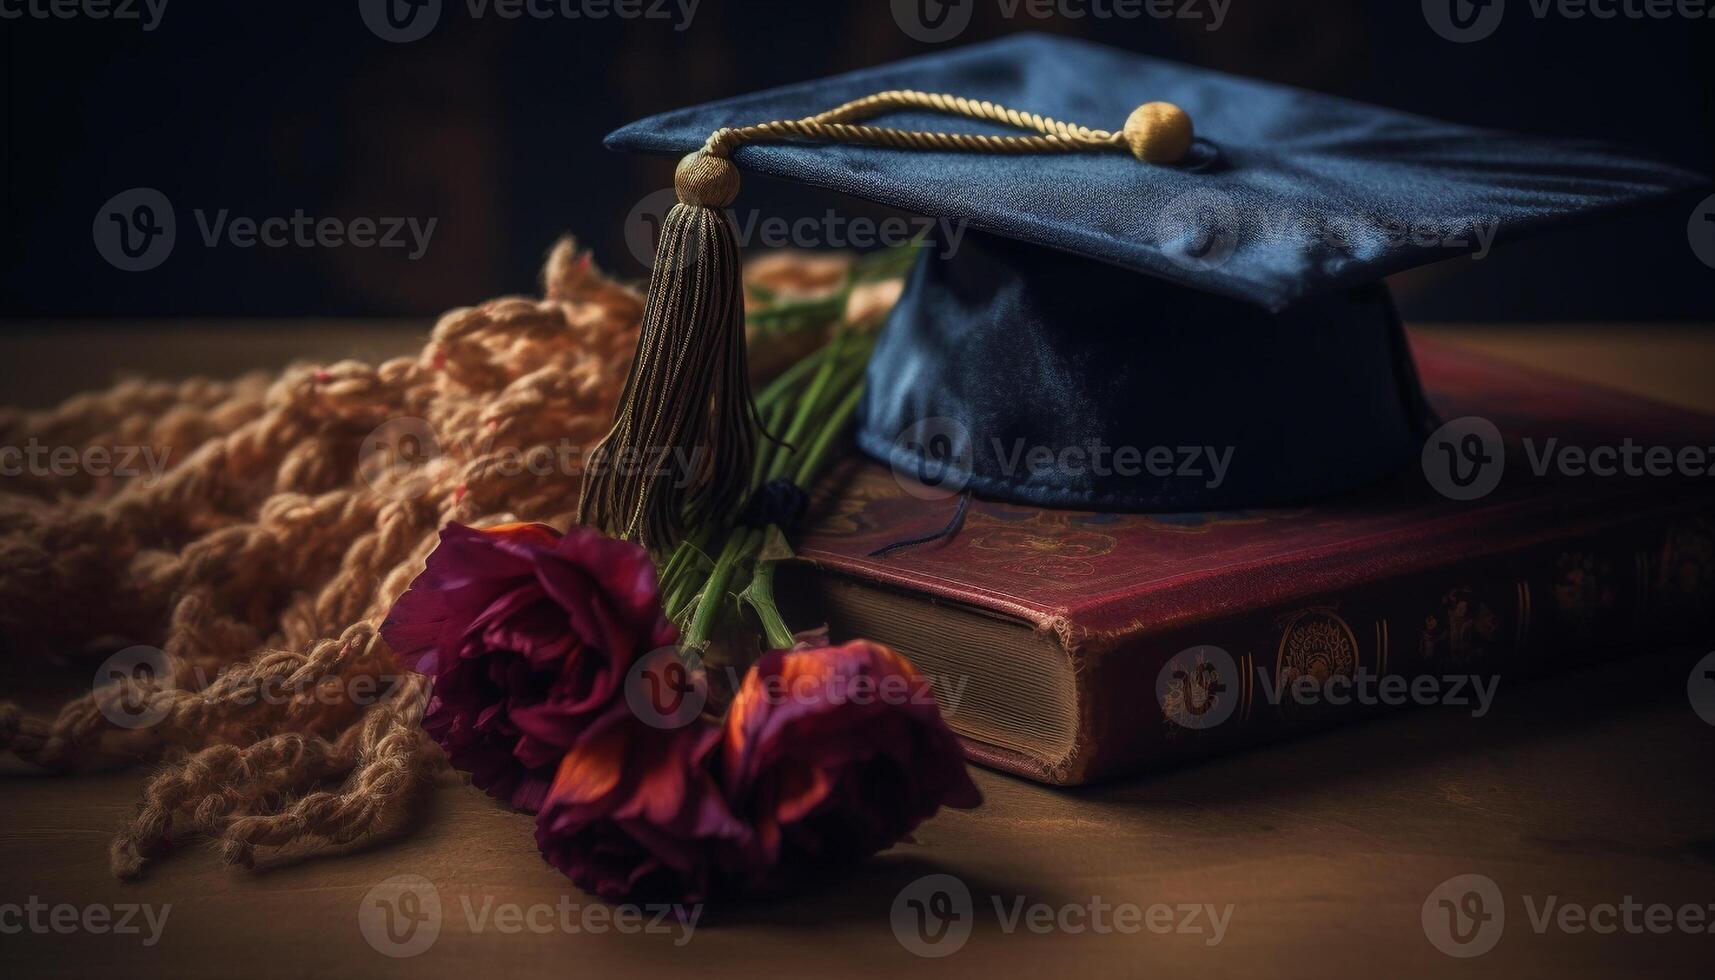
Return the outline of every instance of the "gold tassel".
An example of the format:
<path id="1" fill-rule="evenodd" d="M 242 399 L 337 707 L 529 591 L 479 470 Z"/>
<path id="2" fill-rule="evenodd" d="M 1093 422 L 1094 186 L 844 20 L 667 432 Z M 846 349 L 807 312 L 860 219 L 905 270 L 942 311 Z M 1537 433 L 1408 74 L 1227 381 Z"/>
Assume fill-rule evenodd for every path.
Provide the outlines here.
<path id="1" fill-rule="evenodd" d="M 879 146 L 906 150 L 998 154 L 1128 152 L 1144 163 L 1167 164 L 1184 158 L 1194 139 L 1191 119 L 1178 107 L 1157 101 L 1137 108 L 1118 132 L 1083 127 L 981 101 L 908 90 L 893 90 L 861 98 L 812 117 L 716 130 L 701 149 L 681 159 L 674 179 L 679 201 L 666 218 L 648 291 L 639 344 L 611 429 L 588 459 L 579 507 L 579 522 L 640 542 L 659 555 L 680 542 L 687 527 L 733 516 L 751 472 L 759 426 L 746 363 L 742 284 L 735 230 L 724 211 L 736 198 L 741 180 L 730 154 L 744 145 L 763 142 L 819 142 Z M 930 111 L 1032 130 L 1035 135 L 1017 136 L 915 131 L 863 125 L 864 120 L 898 110 Z"/>
<path id="2" fill-rule="evenodd" d="M 683 537 L 686 527 L 730 517 L 740 505 L 744 483 L 729 476 L 751 471 L 759 425 L 748 378 L 740 259 L 736 232 L 724 210 L 738 195 L 739 173 L 730 160 L 698 151 L 681 160 L 674 179 L 679 201 L 665 219 L 649 286 L 637 353 L 627 378 L 611 430 L 589 455 L 579 507 L 580 521 L 621 537 L 636 539 L 656 553 L 668 551 Z"/>

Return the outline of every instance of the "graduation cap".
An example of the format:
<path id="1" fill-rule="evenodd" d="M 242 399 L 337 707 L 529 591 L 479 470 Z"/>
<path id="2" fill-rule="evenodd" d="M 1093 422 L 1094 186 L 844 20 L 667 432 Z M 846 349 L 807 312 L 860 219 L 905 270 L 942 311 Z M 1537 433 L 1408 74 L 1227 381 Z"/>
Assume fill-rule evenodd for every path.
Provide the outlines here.
<path id="1" fill-rule="evenodd" d="M 584 518 L 657 547 L 674 541 L 686 521 L 735 507 L 741 489 L 720 476 L 747 473 L 758 430 L 745 376 L 742 304 L 734 230 L 723 212 L 738 195 L 740 170 L 780 178 L 958 222 L 970 230 L 950 254 L 924 248 L 870 363 L 856 438 L 861 449 L 909 474 L 964 483 L 981 495 L 1028 504 L 1102 510 L 1209 510 L 1297 502 L 1370 484 L 1415 463 L 1433 422 L 1383 276 L 1697 186 L 1700 177 L 1588 143 L 1537 139 L 1467 127 L 1053 37 L 1021 36 L 655 116 L 617 130 L 606 141 L 614 149 L 685 154 L 675 176 L 680 203 L 664 222 L 638 353 L 612 430 L 591 459 L 641 446 L 703 449 L 714 462 L 697 485 L 586 477 Z M 1039 448 L 1107 448 L 1109 465 L 1030 467 Z M 1166 459 L 1193 446 L 1226 456 L 1225 472 L 1188 479 Z"/>

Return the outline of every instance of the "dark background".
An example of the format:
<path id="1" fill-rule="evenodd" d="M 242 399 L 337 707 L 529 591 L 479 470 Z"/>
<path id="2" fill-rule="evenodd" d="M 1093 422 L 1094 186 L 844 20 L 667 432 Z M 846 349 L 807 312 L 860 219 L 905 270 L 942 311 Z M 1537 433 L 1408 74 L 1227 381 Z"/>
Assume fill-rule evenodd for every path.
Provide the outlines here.
<path id="1" fill-rule="evenodd" d="M 601 136 L 625 122 L 657 111 L 934 51 L 899 30 L 885 0 L 701 0 L 687 31 L 665 20 L 473 18 L 464 0 L 447 0 L 435 30 L 422 41 L 390 45 L 364 27 L 356 0 L 264 4 L 170 0 L 155 31 L 127 21 L 3 19 L 5 89 L 3 130 L 5 247 L 0 314 L 8 317 L 421 315 L 532 287 L 540 257 L 561 232 L 577 234 L 606 267 L 629 277 L 643 274 L 621 237 L 625 215 L 643 195 L 667 185 L 670 161 L 628 159 L 601 149 Z M 1549 135 L 1602 138 L 1706 174 L 1715 169 L 1715 21 L 1534 18 L 1528 0 L 1513 0 L 1497 33 L 1481 42 L 1456 46 L 1433 33 L 1417 0 L 1233 0 L 1220 31 L 1200 20 L 1003 19 L 998 0 L 975 2 L 973 23 L 954 46 L 1026 29 L 1082 36 L 1120 47 L 1468 123 Z M 1715 273 L 1690 250 L 1685 226 L 1700 195 L 1542 242 L 1508 245 L 1486 261 L 1453 260 L 1395 281 L 1406 316 L 1417 319 L 1528 320 L 1667 319 L 1715 321 Z M 227 208 L 237 215 L 438 217 L 429 253 L 415 263 L 390 249 L 202 249 L 190 210 Z M 139 185 L 162 190 L 178 210 L 178 248 L 160 268 L 132 274 L 110 267 L 93 248 L 91 223 L 112 195 Z M 747 183 L 747 202 L 785 216 L 822 214 L 828 199 L 759 180 Z M 873 206 L 845 200 L 843 213 L 881 213 Z"/>

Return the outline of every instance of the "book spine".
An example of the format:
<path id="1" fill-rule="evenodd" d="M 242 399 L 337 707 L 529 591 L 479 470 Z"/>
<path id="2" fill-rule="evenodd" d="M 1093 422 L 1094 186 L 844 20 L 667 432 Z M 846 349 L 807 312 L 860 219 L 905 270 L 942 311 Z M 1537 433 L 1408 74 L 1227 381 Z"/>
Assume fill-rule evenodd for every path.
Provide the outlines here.
<path id="1" fill-rule="evenodd" d="M 1114 649 L 1095 653 L 1073 651 L 1085 710 L 1078 749 L 1047 777 L 1069 785 L 1133 773 L 1409 705 L 1438 705 L 1479 715 L 1529 676 L 1595 659 L 1710 638 L 1715 602 L 1715 514 L 1705 513 L 1637 522 L 1613 530 L 1460 565 L 1417 572 L 1347 592 L 1132 637 Z"/>

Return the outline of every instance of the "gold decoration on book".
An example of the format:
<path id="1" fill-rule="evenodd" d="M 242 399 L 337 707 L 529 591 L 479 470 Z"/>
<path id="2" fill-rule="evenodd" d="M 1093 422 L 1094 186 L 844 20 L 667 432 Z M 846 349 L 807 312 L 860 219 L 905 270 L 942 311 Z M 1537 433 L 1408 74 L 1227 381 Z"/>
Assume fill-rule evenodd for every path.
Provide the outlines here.
<path id="1" fill-rule="evenodd" d="M 636 354 L 609 432 L 589 456 L 579 503 L 580 520 L 662 552 L 679 543 L 688 527 L 730 518 L 743 502 L 744 474 L 750 474 L 760 425 L 749 384 L 736 230 L 723 210 L 736 199 L 741 178 L 730 156 L 743 145 L 767 142 L 841 143 L 920 151 L 1002 154 L 1126 152 L 1147 163 L 1173 163 L 1189 152 L 1194 136 L 1191 118 L 1178 106 L 1154 101 L 1134 111 L 1119 132 L 1092 129 L 978 100 L 898 89 L 867 96 L 810 117 L 716 130 L 701 149 L 683 157 L 675 172 L 678 201 L 663 223 Z M 929 111 L 1035 131 L 1021 136 L 907 130 L 863 124 L 865 119 L 900 110 Z"/>
<path id="2" fill-rule="evenodd" d="M 1275 682 L 1283 692 L 1304 677 L 1312 678 L 1318 685 L 1325 685 L 1331 677 L 1339 675 L 1354 678 L 1359 675 L 1362 657 L 1356 635 L 1345 619 L 1332 608 L 1314 607 L 1300 610 L 1282 628 L 1277 651 Z M 1291 719 L 1307 718 L 1326 711 L 1326 704 L 1301 705 L 1283 697 L 1278 706 L 1283 715 Z"/>

